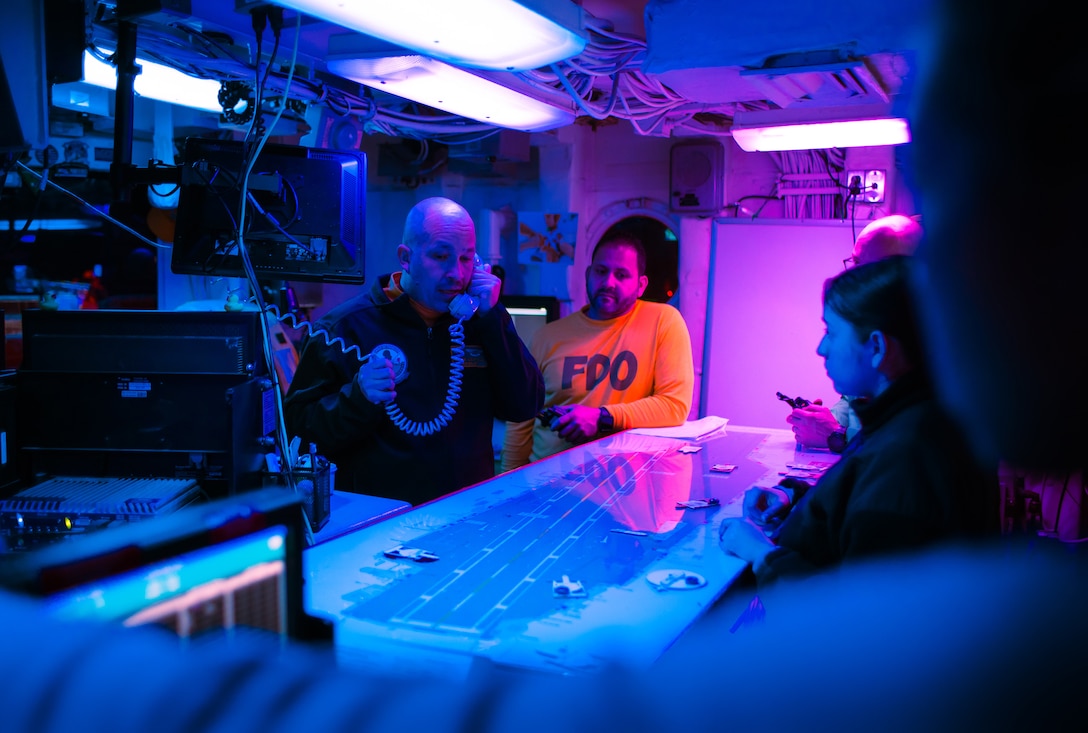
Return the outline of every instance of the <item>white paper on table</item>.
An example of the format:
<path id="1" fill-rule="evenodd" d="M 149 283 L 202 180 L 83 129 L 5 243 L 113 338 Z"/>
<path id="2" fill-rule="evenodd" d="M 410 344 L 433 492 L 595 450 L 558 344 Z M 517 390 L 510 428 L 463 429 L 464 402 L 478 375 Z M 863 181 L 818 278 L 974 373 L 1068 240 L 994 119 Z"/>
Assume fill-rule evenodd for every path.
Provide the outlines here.
<path id="1" fill-rule="evenodd" d="M 709 416 L 693 421 L 687 421 L 680 426 L 655 428 L 637 428 L 628 430 L 629 433 L 649 436 L 695 440 L 704 438 L 723 430 L 728 422 L 727 418 L 715 416 Z"/>

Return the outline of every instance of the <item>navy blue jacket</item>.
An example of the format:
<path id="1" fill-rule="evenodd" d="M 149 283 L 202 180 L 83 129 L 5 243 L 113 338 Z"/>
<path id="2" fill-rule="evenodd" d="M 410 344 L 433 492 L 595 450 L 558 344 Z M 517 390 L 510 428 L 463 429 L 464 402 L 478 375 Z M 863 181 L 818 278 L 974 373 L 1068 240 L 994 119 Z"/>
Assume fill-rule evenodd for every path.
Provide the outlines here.
<path id="1" fill-rule="evenodd" d="M 898 379 L 869 403 L 854 402 L 862 427 L 847 446 L 841 458 L 796 504 L 777 535 L 779 547 L 768 556 L 764 567 L 756 573 L 761 586 L 782 575 L 803 575 L 881 553 L 909 550 L 949 540 L 998 536 L 999 532 L 999 491 L 996 467 L 979 467 L 962 432 L 939 406 L 929 382 L 919 371 Z"/>
<path id="2" fill-rule="evenodd" d="M 396 405 L 408 419 L 426 424 L 440 415 L 446 400 L 451 370 L 451 316 L 445 315 L 430 329 L 403 294 L 391 302 L 384 291 L 391 277 L 383 274 L 367 292 L 336 307 L 314 324 L 340 343 L 316 333 L 307 338 L 284 405 L 288 434 L 316 444 L 318 451 L 338 466 L 335 489 L 398 499 L 418 504 L 493 477 L 495 464 L 492 436 L 495 419 L 518 422 L 533 418 L 543 406 L 544 384 L 539 368 L 515 330 L 512 319 L 501 303 L 484 315 L 464 321 L 464 369 L 459 402 L 448 425 L 432 435 L 410 435 L 393 424 L 384 406 L 368 402 L 355 377 L 361 362 L 351 347 L 356 344 L 364 357 L 380 344 L 398 346 L 406 358 L 407 376 L 396 385 Z"/>

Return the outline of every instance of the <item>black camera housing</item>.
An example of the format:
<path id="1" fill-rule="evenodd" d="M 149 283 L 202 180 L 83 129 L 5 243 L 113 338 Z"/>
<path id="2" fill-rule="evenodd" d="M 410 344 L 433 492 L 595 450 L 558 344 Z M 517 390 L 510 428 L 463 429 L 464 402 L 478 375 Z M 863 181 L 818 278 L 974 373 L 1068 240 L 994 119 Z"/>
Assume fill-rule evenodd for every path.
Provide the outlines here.
<path id="1" fill-rule="evenodd" d="M 536 416 L 545 427 L 550 427 L 555 418 L 559 417 L 560 413 L 553 407 L 546 407 Z"/>
<path id="2" fill-rule="evenodd" d="M 799 396 L 795 398 L 791 398 L 781 392 L 776 393 L 778 399 L 787 403 L 792 408 L 796 409 L 805 407 L 811 404 L 811 401 Z"/>

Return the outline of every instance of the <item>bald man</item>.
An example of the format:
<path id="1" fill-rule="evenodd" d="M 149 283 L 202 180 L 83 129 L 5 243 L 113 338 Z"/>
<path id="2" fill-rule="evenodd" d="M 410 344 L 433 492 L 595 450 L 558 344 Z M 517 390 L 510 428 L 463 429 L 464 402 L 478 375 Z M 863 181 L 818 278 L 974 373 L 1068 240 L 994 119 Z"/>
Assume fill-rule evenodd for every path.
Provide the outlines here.
<path id="1" fill-rule="evenodd" d="M 843 396 L 829 408 L 816 401 L 804 407 L 793 409 L 786 419 L 795 433 L 798 443 L 810 448 L 827 449 L 836 453 L 841 453 L 849 441 L 860 428 L 860 423 L 850 404 L 850 397 Z M 899 214 L 894 214 L 879 218 L 866 225 L 856 238 L 851 256 L 843 261 L 847 267 L 871 263 L 893 255 L 913 255 L 923 238 L 924 231 L 920 223 L 914 218 Z"/>
<path id="2" fill-rule="evenodd" d="M 856 238 L 851 257 L 847 258 L 847 263 L 854 265 L 866 264 L 892 255 L 913 255 L 921 242 L 924 233 L 921 225 L 914 218 L 899 214 L 893 214 L 874 220 L 864 227 Z"/>
<path id="3" fill-rule="evenodd" d="M 400 271 L 378 277 L 369 291 L 340 304 L 317 322 L 320 331 L 306 339 L 296 374 L 284 402 L 288 432 L 311 444 L 338 466 L 336 489 L 398 499 L 417 505 L 494 476 L 493 419 L 516 421 L 531 420 L 543 406 L 544 384 L 538 367 L 514 329 L 511 317 L 499 302 L 500 280 L 477 259 L 474 223 L 466 210 L 449 198 L 435 197 L 422 200 L 409 211 L 397 253 Z"/>

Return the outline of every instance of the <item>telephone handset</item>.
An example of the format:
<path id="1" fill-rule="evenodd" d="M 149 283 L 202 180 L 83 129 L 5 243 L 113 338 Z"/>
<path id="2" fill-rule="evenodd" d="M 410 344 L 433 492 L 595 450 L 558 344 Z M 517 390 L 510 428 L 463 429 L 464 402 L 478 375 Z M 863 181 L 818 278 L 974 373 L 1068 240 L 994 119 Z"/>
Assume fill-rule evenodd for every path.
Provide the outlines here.
<path id="1" fill-rule="evenodd" d="M 456 320 L 449 327 L 451 343 L 450 372 L 446 400 L 438 416 L 426 423 L 413 420 L 404 415 L 394 401 L 385 403 L 385 411 L 395 426 L 407 434 L 428 436 L 436 433 L 448 425 L 456 410 L 459 400 L 464 369 L 464 329 L 463 322 L 473 316 L 480 306 L 480 299 L 467 293 L 467 286 L 466 292 L 455 296 L 449 304 L 450 312 Z M 484 266 L 479 255 L 475 255 L 475 271 L 484 271 Z"/>
<path id="2" fill-rule="evenodd" d="M 465 292 L 454 297 L 449 304 L 449 311 L 458 322 L 470 319 L 479 308 L 481 302 L 479 298 L 468 294 L 467 287 Z M 474 270 L 478 272 L 484 270 L 483 264 L 478 254 L 476 254 L 474 262 Z"/>

